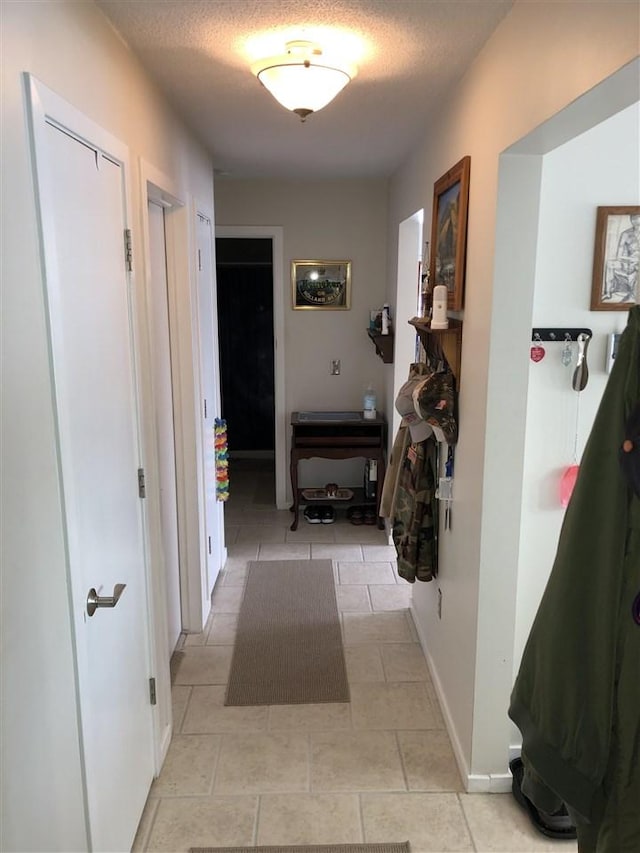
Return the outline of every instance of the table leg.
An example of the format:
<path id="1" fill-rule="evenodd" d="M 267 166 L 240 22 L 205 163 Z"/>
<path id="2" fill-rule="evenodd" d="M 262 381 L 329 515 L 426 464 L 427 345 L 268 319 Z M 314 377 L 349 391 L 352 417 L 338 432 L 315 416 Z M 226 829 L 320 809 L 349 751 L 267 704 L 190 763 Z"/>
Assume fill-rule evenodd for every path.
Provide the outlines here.
<path id="1" fill-rule="evenodd" d="M 377 499 L 376 503 L 377 521 L 378 529 L 383 530 L 385 529 L 385 520 L 380 515 L 380 511 L 383 487 L 384 483 L 385 471 L 384 453 L 381 451 L 377 457 L 378 463 Z"/>
<path id="2" fill-rule="evenodd" d="M 299 512 L 299 505 L 298 482 L 297 473 L 298 461 L 294 451 L 292 449 L 290 460 L 290 475 L 292 488 L 293 504 L 290 509 L 294 514 L 294 518 L 290 528 L 290 530 L 294 531 L 298 528 Z"/>

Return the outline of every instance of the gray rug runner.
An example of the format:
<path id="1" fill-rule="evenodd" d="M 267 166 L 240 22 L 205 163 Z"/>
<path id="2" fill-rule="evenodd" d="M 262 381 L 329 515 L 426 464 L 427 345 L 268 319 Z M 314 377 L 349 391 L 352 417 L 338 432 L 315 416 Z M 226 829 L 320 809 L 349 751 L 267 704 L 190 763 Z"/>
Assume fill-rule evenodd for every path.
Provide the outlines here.
<path id="1" fill-rule="evenodd" d="M 189 853 L 410 853 L 410 847 L 408 842 L 402 843 L 360 844 L 328 845 L 292 846 L 231 847 L 211 848 L 191 848 Z"/>
<path id="2" fill-rule="evenodd" d="M 238 626 L 225 702 L 226 706 L 348 702 L 349 696 L 339 617 L 336 600 L 332 564 L 330 560 L 283 560 L 250 562 L 248 578 L 239 616 Z"/>

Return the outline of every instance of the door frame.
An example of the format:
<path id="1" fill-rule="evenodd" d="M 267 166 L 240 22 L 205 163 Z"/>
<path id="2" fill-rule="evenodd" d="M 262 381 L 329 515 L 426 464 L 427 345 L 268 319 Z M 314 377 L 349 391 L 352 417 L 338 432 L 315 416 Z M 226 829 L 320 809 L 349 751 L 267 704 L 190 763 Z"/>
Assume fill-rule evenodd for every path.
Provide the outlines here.
<path id="1" fill-rule="evenodd" d="M 286 497 L 287 485 L 286 443 L 287 437 L 285 388 L 284 293 L 288 291 L 284 277 L 283 226 L 236 226 L 216 225 L 215 236 L 222 238 L 266 238 L 272 240 L 273 306 L 274 322 L 274 387 L 275 409 L 275 482 L 276 503 L 277 509 L 288 509 L 290 504 Z"/>
<path id="2" fill-rule="evenodd" d="M 198 214 L 214 222 L 213 204 L 195 198 L 170 176 L 141 157 L 139 161 L 140 181 L 139 191 L 146 276 L 149 276 L 149 248 L 147 203 L 150 197 L 165 206 L 165 228 L 172 381 L 174 398 L 174 427 L 175 437 L 182 628 L 185 633 L 201 632 L 211 609 L 207 559 L 203 469 L 203 439 L 201 409 L 202 399 L 201 388 L 196 221 Z M 149 332 L 145 327 L 146 367 L 150 367 Z M 148 419 L 154 419 L 152 393 L 148 388 Z M 144 314 L 147 322 L 146 300 L 150 298 L 150 283 L 146 280 Z M 219 405 L 219 380 L 216 372 L 216 393 Z M 154 430 L 150 437 L 157 453 Z M 159 538 L 156 543 L 156 554 L 161 546 Z M 161 611 L 164 619 L 166 602 Z"/>
<path id="3" fill-rule="evenodd" d="M 428 263 L 428 258 L 422 257 L 424 210 L 420 209 L 399 223 L 398 230 L 397 271 L 395 298 L 396 317 L 409 318 L 417 314 L 418 293 L 420 285 L 419 274 L 419 262 Z M 408 364 L 416 360 L 416 331 L 407 323 L 397 323 L 395 330 L 392 400 L 387 402 L 387 411 L 392 412 L 392 427 L 389 433 L 389 451 L 402 419 L 394 405 L 398 392 L 407 379 Z"/>
<path id="4" fill-rule="evenodd" d="M 149 302 L 152 297 L 148 204 L 150 200 L 159 203 L 165 210 L 166 249 L 167 257 L 167 294 L 170 328 L 175 319 L 176 263 L 171 254 L 171 245 L 189 239 L 184 234 L 185 218 L 179 215 L 185 209 L 184 194 L 176 182 L 141 157 L 139 161 L 142 258 L 144 273 L 138 295 L 140 303 L 141 331 L 145 381 L 140 386 L 143 407 L 146 445 L 149 451 L 146 455 L 147 495 L 150 510 L 149 537 L 149 552 L 153 581 L 150 592 L 157 617 L 152 620 L 151 631 L 154 666 L 156 674 L 156 707 L 154 741 L 157 772 L 159 772 L 167 753 L 172 735 L 172 716 L 170 662 L 166 652 L 168 641 L 167 607 L 160 511 L 158 444 L 157 440 L 153 384 Z M 172 371 L 174 434 L 179 547 L 185 533 L 180 519 L 184 517 L 184 472 L 179 451 L 179 438 L 177 424 L 180 408 L 174 369 L 174 337 L 170 335 Z M 182 627 L 185 627 L 185 613 L 189 592 L 189 554 L 180 549 L 179 554 Z"/>
<path id="5" fill-rule="evenodd" d="M 192 235 L 193 239 L 192 257 L 199 259 L 194 271 L 197 279 L 195 286 L 195 301 L 197 312 L 197 351 L 196 356 L 199 369 L 199 382 L 200 400 L 206 397 L 206 390 L 203 386 L 204 376 L 202 366 L 205 355 L 201 335 L 204 308 L 201 304 L 200 297 L 201 292 L 199 276 L 202 271 L 200 267 L 199 240 L 199 224 L 204 224 L 207 230 L 210 252 L 209 286 L 211 291 L 211 346 L 215 356 L 213 360 L 213 400 L 208 400 L 213 406 L 213 419 L 221 417 L 221 390 L 217 301 L 216 256 L 213 211 L 209 210 L 199 201 L 192 199 L 191 206 Z M 207 484 L 205 480 L 206 470 L 206 442 L 211 439 L 203 425 L 200 435 L 202 444 L 199 449 L 201 459 L 199 489 L 203 508 L 202 523 L 203 560 L 201 577 L 202 589 L 212 596 L 215 580 L 211 580 L 211 558 L 216 557 L 216 579 L 226 561 L 228 553 L 225 540 L 224 521 L 224 503 L 215 498 L 214 520 L 215 530 L 209 530 L 207 515 Z M 209 534 L 213 534 L 215 550 L 209 554 L 206 539 Z"/>
<path id="6" fill-rule="evenodd" d="M 29 127 L 30 156 L 39 222 L 39 251 L 43 282 L 46 287 L 45 303 L 55 310 L 58 287 L 55 259 L 57 252 L 53 223 L 54 211 L 50 203 L 49 172 L 40 153 L 46 150 L 45 125 L 49 123 L 93 150 L 98 150 L 121 167 L 124 199 L 123 221 L 126 228 L 131 229 L 133 216 L 131 154 L 128 146 L 32 75 L 25 71 L 23 77 Z M 87 666 L 86 654 L 78 635 L 77 626 L 80 618 L 84 619 L 85 601 L 77 598 L 72 582 L 67 522 L 68 516 L 62 480 L 61 441 L 60 422 L 55 414 L 56 449 L 66 556 L 66 580 L 70 607 L 69 614 L 72 643 L 75 694 L 79 714 L 77 731 L 82 779 L 82 790 L 87 840 L 91 843 L 91 814 L 87 784 L 87 746 L 82 722 L 84 685 L 82 673 Z M 140 357 L 140 321 L 136 295 L 136 278 L 134 270 L 127 271 L 129 298 L 133 395 L 132 403 L 136 418 L 136 448 L 139 467 L 144 468 L 144 415 L 139 392 L 141 376 Z M 142 552 L 142 564 L 145 608 L 143 632 L 147 673 L 155 676 L 152 628 L 158 617 L 151 591 L 153 587 L 149 561 L 149 512 L 144 500 L 138 500 Z M 52 343 L 56 330 L 48 315 L 47 322 L 50 339 L 48 343 L 49 369 L 55 409 L 57 390 Z M 149 739 L 155 745 L 156 708 L 149 703 Z"/>
<path id="7" fill-rule="evenodd" d="M 182 599 L 180 569 L 175 426 L 175 412 L 170 344 L 172 331 L 169 316 L 169 297 L 167 276 L 166 213 L 172 207 L 152 185 L 147 184 L 147 216 L 149 244 L 150 255 L 145 277 L 149 284 L 149 295 L 147 301 L 151 351 L 151 363 L 150 382 L 153 388 L 153 405 L 155 413 L 156 441 L 154 460 L 157 464 L 160 501 L 159 509 L 162 520 L 161 533 L 163 552 L 168 638 L 165 653 L 170 659 L 178 645 L 182 631 Z"/>

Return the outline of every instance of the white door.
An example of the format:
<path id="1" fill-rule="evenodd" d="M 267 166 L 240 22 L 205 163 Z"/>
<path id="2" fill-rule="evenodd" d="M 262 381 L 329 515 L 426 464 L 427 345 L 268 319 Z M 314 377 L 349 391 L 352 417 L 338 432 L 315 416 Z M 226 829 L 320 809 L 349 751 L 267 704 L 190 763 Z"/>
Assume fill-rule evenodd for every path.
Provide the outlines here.
<path id="1" fill-rule="evenodd" d="M 164 208 L 150 200 L 148 207 L 150 269 L 150 314 L 149 321 L 152 355 L 154 405 L 158 448 L 158 472 L 160 492 L 160 505 L 166 589 L 168 636 L 168 657 L 173 654 L 182 629 L 178 532 L 174 421 L 167 280 L 167 265 Z"/>
<path id="2" fill-rule="evenodd" d="M 217 327 L 212 286 L 213 278 L 212 226 L 209 219 L 199 214 L 197 218 L 198 289 L 199 340 L 201 368 L 203 451 L 205 502 L 206 548 L 207 577 L 203 592 L 209 598 L 225 557 L 223 504 L 216 498 L 216 464 L 214 444 L 215 436 L 215 420 L 220 414 L 217 368 L 219 361 Z"/>
<path id="3" fill-rule="evenodd" d="M 138 488 L 139 458 L 129 277 L 125 265 L 126 194 L 123 158 L 101 151 L 51 123 L 38 108 L 34 112 L 34 143 L 51 336 L 52 365 L 59 436 L 60 477 L 64 503 L 70 584 L 73 607 L 82 744 L 91 850 L 98 851 L 129 851 L 153 776 L 152 714 L 149 697 L 148 620 L 142 511 Z M 117 583 L 125 586 L 115 607 L 101 607 L 90 617 L 86 600 L 92 587 L 100 597 L 113 598 Z M 67 106 L 67 114 L 81 122 L 85 118 Z"/>

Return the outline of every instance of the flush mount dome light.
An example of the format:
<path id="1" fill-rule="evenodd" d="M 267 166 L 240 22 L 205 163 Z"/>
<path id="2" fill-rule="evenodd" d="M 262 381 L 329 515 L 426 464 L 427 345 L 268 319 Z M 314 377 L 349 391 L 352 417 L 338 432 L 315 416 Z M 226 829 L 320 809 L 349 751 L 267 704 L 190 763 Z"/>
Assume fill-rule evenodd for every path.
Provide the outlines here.
<path id="1" fill-rule="evenodd" d="M 279 103 L 297 114 L 303 122 L 309 114 L 326 107 L 356 74 L 358 69 L 353 64 L 324 56 L 319 46 L 313 42 L 297 40 L 286 42 L 286 54 L 267 58 L 253 64 L 251 70 Z"/>

